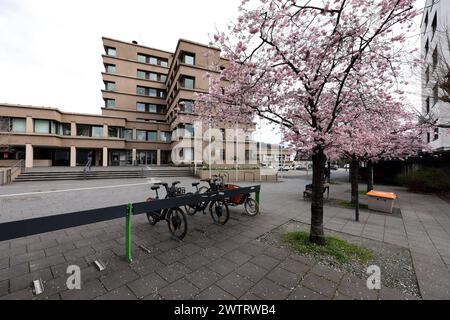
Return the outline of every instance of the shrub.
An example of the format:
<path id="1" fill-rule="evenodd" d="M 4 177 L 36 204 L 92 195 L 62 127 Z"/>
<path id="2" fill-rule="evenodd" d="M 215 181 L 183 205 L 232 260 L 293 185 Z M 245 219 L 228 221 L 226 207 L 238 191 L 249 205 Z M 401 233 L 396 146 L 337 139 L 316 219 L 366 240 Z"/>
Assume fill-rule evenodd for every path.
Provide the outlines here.
<path id="1" fill-rule="evenodd" d="M 398 180 L 400 184 L 408 188 L 408 190 L 413 192 L 434 193 L 445 193 L 450 192 L 450 170 L 442 168 L 424 168 L 422 169 L 408 173 L 399 175 Z"/>

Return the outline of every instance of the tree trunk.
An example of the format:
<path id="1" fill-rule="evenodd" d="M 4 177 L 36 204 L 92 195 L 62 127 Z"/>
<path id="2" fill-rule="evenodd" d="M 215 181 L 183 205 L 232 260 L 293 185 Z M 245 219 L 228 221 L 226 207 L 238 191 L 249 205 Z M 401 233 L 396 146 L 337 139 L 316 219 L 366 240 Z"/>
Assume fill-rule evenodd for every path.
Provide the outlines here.
<path id="1" fill-rule="evenodd" d="M 331 182 L 331 162 L 328 162 L 327 165 L 327 183 L 330 184 Z"/>
<path id="2" fill-rule="evenodd" d="M 324 173 L 326 161 L 326 157 L 324 153 L 322 148 L 318 148 L 312 158 L 313 162 L 313 188 L 312 193 L 311 216 L 311 221 L 310 242 L 320 245 L 325 245 L 326 243 L 323 227 L 323 206 L 324 198 L 323 194 L 324 188 Z"/>
<path id="3" fill-rule="evenodd" d="M 351 163 L 351 202 L 352 204 L 356 204 L 356 198 L 359 192 L 358 187 L 359 165 L 359 161 L 357 160 L 353 159 Z"/>
<path id="4" fill-rule="evenodd" d="M 369 192 L 373 190 L 374 188 L 374 184 L 373 167 L 373 163 L 372 161 L 368 161 L 367 166 L 368 175 L 367 182 L 367 192 Z"/>

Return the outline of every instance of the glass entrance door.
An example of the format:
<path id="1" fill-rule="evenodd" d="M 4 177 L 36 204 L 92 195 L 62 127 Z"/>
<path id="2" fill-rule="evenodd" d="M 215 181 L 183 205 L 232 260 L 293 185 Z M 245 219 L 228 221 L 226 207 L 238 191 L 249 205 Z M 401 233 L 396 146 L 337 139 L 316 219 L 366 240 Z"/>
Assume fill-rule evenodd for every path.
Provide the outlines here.
<path id="1" fill-rule="evenodd" d="M 157 163 L 157 151 L 138 151 L 137 154 L 137 164 L 140 165 L 156 165 Z"/>

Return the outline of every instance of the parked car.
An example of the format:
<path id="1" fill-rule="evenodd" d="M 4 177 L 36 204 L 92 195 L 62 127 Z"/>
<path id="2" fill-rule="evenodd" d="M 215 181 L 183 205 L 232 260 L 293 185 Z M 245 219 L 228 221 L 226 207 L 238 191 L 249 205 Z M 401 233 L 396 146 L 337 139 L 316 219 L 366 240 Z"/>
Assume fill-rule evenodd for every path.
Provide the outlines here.
<path id="1" fill-rule="evenodd" d="M 307 168 L 304 166 L 296 166 L 295 169 L 297 171 L 307 171 Z"/>
<path id="2" fill-rule="evenodd" d="M 286 172 L 291 170 L 292 169 L 288 166 L 280 166 L 279 169 L 280 172 Z"/>
<path id="3" fill-rule="evenodd" d="M 332 165 L 331 164 L 330 169 L 334 171 L 338 171 L 339 169 L 340 168 L 336 165 Z"/>

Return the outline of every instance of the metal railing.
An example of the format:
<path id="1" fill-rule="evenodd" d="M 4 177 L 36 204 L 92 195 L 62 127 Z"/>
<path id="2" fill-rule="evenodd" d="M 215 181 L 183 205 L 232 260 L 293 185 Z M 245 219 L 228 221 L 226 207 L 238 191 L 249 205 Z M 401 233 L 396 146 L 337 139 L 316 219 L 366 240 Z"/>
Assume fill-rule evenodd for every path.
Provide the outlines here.
<path id="1" fill-rule="evenodd" d="M 23 160 L 19 160 L 10 167 L 10 169 L 7 169 L 6 172 L 6 179 L 5 184 L 9 184 L 13 182 L 14 177 L 18 176 L 15 174 L 19 171 L 20 171 L 19 174 L 20 174 L 24 171 L 25 165 L 25 161 Z"/>
<path id="2" fill-rule="evenodd" d="M 105 208 L 87 210 L 83 211 L 16 221 L 0 223 L 0 242 L 66 229 L 105 221 L 109 221 L 125 217 L 126 221 L 125 232 L 125 255 L 128 261 L 132 262 L 132 230 L 131 225 L 133 216 L 143 215 L 150 212 L 193 205 L 204 202 L 210 202 L 229 198 L 238 195 L 254 193 L 256 201 L 260 203 L 260 197 L 261 185 L 254 186 L 228 190 L 219 191 L 203 194 L 197 194 L 185 195 L 174 198 L 157 200 L 150 202 L 134 203 Z"/>

